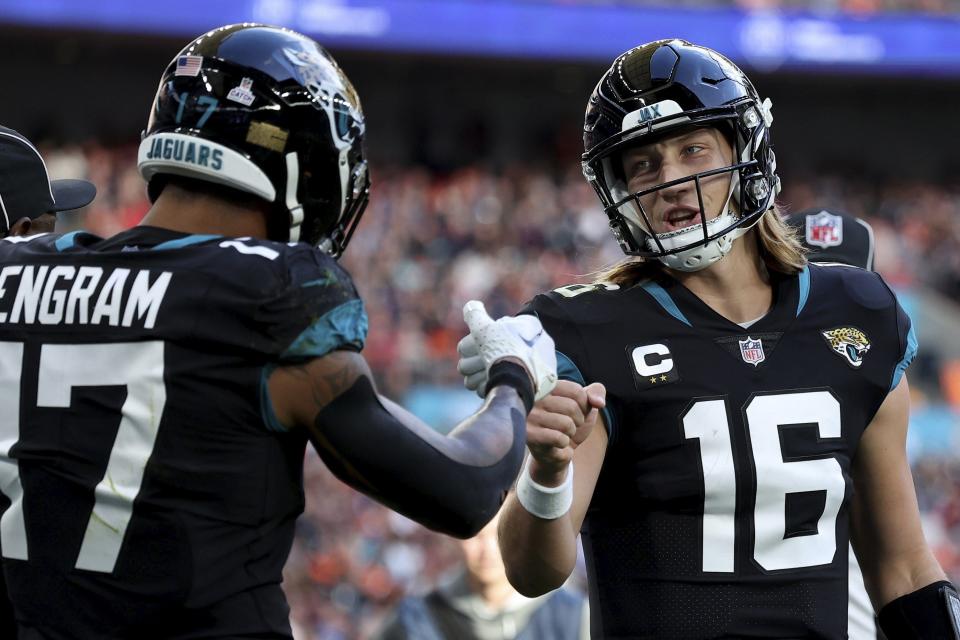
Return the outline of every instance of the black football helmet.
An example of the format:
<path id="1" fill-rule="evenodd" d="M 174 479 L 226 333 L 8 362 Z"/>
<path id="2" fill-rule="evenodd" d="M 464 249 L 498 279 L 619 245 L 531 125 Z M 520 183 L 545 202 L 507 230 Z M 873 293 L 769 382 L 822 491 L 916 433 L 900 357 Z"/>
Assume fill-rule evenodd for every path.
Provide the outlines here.
<path id="1" fill-rule="evenodd" d="M 631 49 L 618 57 L 601 79 L 590 98 L 585 115 L 582 166 L 585 177 L 598 194 L 617 240 L 626 254 L 659 260 L 669 267 L 689 272 L 703 268 L 723 257 L 739 237 L 773 207 L 780 185 L 769 135 L 772 119 L 770 99 L 762 101 L 749 79 L 736 65 L 715 51 L 680 40 L 660 40 Z M 731 165 L 668 182 L 640 192 L 630 193 L 619 156 L 628 148 L 651 143 L 663 137 L 697 126 L 717 127 L 734 145 L 734 161 Z M 673 232 L 657 234 L 639 198 L 684 182 L 693 182 L 700 204 L 700 223 Z M 701 192 L 701 180 L 724 173 L 731 174 L 731 185 L 725 212 L 708 222 Z"/>
<path id="2" fill-rule="evenodd" d="M 364 148 L 365 123 L 360 103 L 352 84 L 328 52 L 310 38 L 286 29 L 254 24 L 236 24 L 215 29 L 195 39 L 174 58 L 162 76 L 138 154 L 138 169 L 147 181 L 151 199 L 156 199 L 164 182 L 157 177 L 172 174 L 212 182 L 255 195 L 275 205 L 275 214 L 289 233 L 274 240 L 309 242 L 338 257 L 343 251 L 366 206 L 370 186 Z"/>

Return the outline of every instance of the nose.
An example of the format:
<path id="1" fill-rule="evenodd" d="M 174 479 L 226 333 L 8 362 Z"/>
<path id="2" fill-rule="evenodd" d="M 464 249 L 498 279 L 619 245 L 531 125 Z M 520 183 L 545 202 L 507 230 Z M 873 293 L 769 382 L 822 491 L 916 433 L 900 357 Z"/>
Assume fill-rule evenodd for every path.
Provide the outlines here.
<path id="1" fill-rule="evenodd" d="M 660 184 L 665 184 L 675 180 L 679 180 L 688 177 L 689 173 L 685 170 L 680 162 L 672 161 L 664 161 L 661 166 L 660 176 Z M 695 188 L 693 180 L 686 180 L 674 185 L 662 188 L 657 193 L 662 197 L 666 199 L 675 199 L 684 195 Z"/>

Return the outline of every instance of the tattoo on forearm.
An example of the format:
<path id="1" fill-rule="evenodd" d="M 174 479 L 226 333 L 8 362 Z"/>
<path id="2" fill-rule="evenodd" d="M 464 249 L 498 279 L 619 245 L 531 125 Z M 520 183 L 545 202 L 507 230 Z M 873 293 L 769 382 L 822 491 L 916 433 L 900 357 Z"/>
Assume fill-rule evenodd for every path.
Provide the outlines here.
<path id="1" fill-rule="evenodd" d="M 305 377 L 309 382 L 309 387 L 313 402 L 317 410 L 322 409 L 354 384 L 357 378 L 363 375 L 369 375 L 369 371 L 353 352 L 332 352 L 323 358 L 322 366 L 317 366 L 315 362 L 289 368 L 291 373 L 299 377 Z"/>
<path id="2" fill-rule="evenodd" d="M 324 371 L 322 375 L 315 376 L 311 387 L 314 401 L 318 408 L 322 408 L 350 387 L 361 373 L 348 361 L 344 363 L 335 363 L 338 365 L 328 371 Z"/>

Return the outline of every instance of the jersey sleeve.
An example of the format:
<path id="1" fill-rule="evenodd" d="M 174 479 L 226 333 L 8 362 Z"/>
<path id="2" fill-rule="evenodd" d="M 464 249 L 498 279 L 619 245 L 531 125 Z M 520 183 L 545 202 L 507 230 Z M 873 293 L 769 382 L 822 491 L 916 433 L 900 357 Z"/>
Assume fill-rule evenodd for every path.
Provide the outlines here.
<path id="1" fill-rule="evenodd" d="M 554 340 L 556 349 L 558 374 L 558 379 L 572 381 L 585 386 L 595 381 L 589 378 L 589 358 L 578 328 L 559 303 L 554 300 L 553 294 L 538 294 L 522 308 L 518 314 L 528 314 L 538 317 L 547 332 Z M 613 415 L 608 405 L 602 411 L 609 439 L 612 441 L 615 431 Z M 584 371 L 588 372 L 585 377 Z"/>
<path id="2" fill-rule="evenodd" d="M 906 370 L 910 365 L 918 352 L 918 342 L 914 326 L 911 319 L 898 301 L 896 305 L 896 318 L 899 343 L 899 352 L 901 356 L 894 370 L 890 390 L 895 389 L 900 382 Z"/>
<path id="3" fill-rule="evenodd" d="M 868 310 L 883 310 L 879 316 L 885 326 L 885 331 L 896 348 L 893 358 L 895 363 L 890 374 L 888 392 L 896 388 L 901 381 L 906 370 L 917 355 L 918 343 L 916 332 L 911 318 L 902 305 L 897 295 L 881 275 L 871 272 L 865 272 L 858 270 L 851 270 L 853 274 L 870 277 L 868 282 L 845 282 L 848 292 L 855 287 L 857 300 Z"/>
<path id="4" fill-rule="evenodd" d="M 279 366 L 305 362 L 337 350 L 362 351 L 366 337 L 368 321 L 364 306 L 348 273 L 326 254 L 305 245 L 298 245 L 285 255 L 285 270 L 282 287 L 260 307 L 260 319 L 267 332 L 272 349 L 271 361 L 262 369 L 260 383 L 260 402 L 261 418 L 269 430 L 282 432 L 286 430 L 275 415 L 269 394 L 268 381 L 273 370 Z"/>
<path id="5" fill-rule="evenodd" d="M 294 248 L 286 257 L 286 281 L 275 297 L 262 308 L 276 345 L 276 359 L 278 364 L 296 363 L 323 356 L 334 350 L 362 351 L 368 328 L 368 321 L 364 306 L 350 277 L 341 266 L 325 254 L 304 244 Z"/>

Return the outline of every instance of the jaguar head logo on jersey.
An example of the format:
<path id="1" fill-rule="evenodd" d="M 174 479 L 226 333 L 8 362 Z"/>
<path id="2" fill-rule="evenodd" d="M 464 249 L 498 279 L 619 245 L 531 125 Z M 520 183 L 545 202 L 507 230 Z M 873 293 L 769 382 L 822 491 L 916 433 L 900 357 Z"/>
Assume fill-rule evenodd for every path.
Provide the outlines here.
<path id="1" fill-rule="evenodd" d="M 844 358 L 851 367 L 860 368 L 864 357 L 871 347 L 870 339 L 861 331 L 853 327 L 841 327 L 821 332 L 833 351 Z"/>
<path id="2" fill-rule="evenodd" d="M 818 214 L 806 216 L 806 240 L 809 245 L 825 248 L 841 245 L 843 240 L 843 220 L 841 216 L 832 214 L 825 210 L 821 210 Z"/>
<path id="3" fill-rule="evenodd" d="M 744 362 L 754 365 L 755 367 L 765 360 L 765 356 L 763 347 L 762 340 L 758 339 L 754 339 L 748 336 L 745 340 L 739 340 L 740 351 Z"/>

